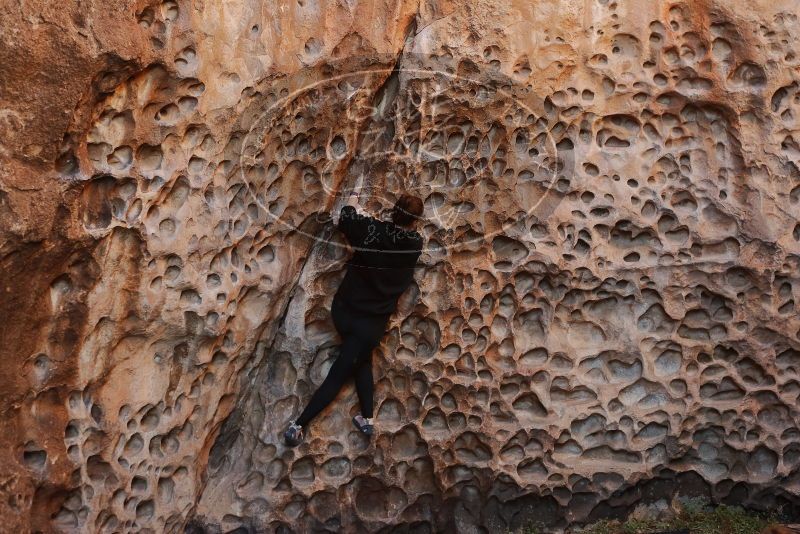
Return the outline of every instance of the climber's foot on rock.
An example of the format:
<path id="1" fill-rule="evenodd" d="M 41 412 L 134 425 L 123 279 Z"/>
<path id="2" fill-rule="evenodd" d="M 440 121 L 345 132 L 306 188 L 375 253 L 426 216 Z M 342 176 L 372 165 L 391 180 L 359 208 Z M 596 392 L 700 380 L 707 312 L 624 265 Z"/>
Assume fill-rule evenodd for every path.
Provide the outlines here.
<path id="1" fill-rule="evenodd" d="M 373 424 L 371 418 L 364 418 L 361 414 L 357 414 L 352 420 L 357 429 L 367 436 L 371 436 L 373 432 Z"/>
<path id="2" fill-rule="evenodd" d="M 284 440 L 286 444 L 291 447 L 296 446 L 301 443 L 304 437 L 304 433 L 303 428 L 299 425 L 297 425 L 294 421 L 290 421 L 290 425 L 284 433 Z"/>

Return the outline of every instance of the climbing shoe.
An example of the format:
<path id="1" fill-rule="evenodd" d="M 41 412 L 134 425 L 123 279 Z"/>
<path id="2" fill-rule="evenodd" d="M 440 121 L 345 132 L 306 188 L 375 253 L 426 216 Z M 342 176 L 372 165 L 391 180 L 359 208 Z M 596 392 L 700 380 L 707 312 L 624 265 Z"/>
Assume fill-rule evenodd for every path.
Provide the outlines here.
<path id="1" fill-rule="evenodd" d="M 371 418 L 364 418 L 360 413 L 352 418 L 353 423 L 357 429 L 367 436 L 371 436 L 373 432 L 373 426 Z"/>
<path id="2" fill-rule="evenodd" d="M 304 432 L 302 427 L 298 425 L 293 421 L 290 421 L 290 425 L 284 433 L 284 440 L 286 444 L 291 447 L 296 446 L 302 442 L 304 436 Z"/>

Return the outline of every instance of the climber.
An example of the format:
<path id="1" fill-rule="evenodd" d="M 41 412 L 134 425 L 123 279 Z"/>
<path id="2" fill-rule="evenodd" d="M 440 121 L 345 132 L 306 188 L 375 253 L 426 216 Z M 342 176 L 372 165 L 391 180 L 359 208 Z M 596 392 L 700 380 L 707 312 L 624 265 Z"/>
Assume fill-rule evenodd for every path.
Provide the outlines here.
<path id="1" fill-rule="evenodd" d="M 391 221 L 382 221 L 358 211 L 358 185 L 340 212 L 336 226 L 345 236 L 354 252 L 347 263 L 346 273 L 333 299 L 331 310 L 334 325 L 341 338 L 339 353 L 324 380 L 298 418 L 290 423 L 284 434 L 286 444 L 294 447 L 304 439 L 304 429 L 315 416 L 331 402 L 349 377 L 353 376 L 361 410 L 352 420 L 357 429 L 369 437 L 373 430 L 373 383 L 371 353 L 383 337 L 388 319 L 395 310 L 399 297 L 412 282 L 416 263 L 421 253 L 423 241 L 422 236 L 414 229 L 423 214 L 423 204 L 419 197 L 403 194 L 396 202 L 391 214 Z"/>

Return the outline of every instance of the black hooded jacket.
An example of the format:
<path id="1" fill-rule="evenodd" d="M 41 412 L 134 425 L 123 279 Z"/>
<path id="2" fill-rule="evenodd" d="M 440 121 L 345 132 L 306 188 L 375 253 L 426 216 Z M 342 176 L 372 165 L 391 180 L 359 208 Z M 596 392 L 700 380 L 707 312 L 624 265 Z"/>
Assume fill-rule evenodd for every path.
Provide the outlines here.
<path id="1" fill-rule="evenodd" d="M 346 274 L 334 298 L 343 300 L 351 309 L 372 314 L 391 314 L 395 310 L 399 297 L 412 282 L 416 263 L 421 253 L 423 241 L 422 237 L 417 231 L 404 229 L 391 222 L 381 221 L 371 217 L 359 214 L 353 206 L 344 206 L 340 213 L 338 228 L 343 232 L 355 252 L 348 261 Z"/>

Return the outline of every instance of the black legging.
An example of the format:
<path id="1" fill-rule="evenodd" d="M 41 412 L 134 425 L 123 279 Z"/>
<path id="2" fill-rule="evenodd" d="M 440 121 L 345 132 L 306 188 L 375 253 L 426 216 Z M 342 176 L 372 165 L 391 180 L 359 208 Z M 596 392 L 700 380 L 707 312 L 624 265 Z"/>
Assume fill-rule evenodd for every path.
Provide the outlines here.
<path id="1" fill-rule="evenodd" d="M 384 334 L 390 314 L 372 315 L 352 310 L 343 302 L 334 297 L 331 310 L 334 325 L 342 340 L 340 352 L 323 381 L 296 422 L 299 425 L 304 427 L 332 401 L 348 378 L 354 376 L 362 416 L 370 419 L 373 415 L 373 381 L 371 359 L 372 350 L 379 344 Z"/>

